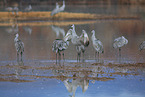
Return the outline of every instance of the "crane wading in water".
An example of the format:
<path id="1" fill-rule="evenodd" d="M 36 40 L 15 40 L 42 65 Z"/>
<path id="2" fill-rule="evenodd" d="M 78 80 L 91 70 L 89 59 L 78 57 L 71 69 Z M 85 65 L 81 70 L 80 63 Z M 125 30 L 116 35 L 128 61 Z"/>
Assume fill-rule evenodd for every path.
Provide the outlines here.
<path id="1" fill-rule="evenodd" d="M 77 56 L 77 60 L 80 60 L 81 51 L 82 52 L 84 56 L 85 48 L 86 47 L 89 45 L 89 39 L 87 34 L 85 30 L 82 30 L 82 33 L 79 37 L 76 33 L 74 23 L 68 31 L 65 37 L 64 38 L 65 41 L 68 40 L 72 42 L 72 44 L 76 46 L 76 50 L 78 54 Z"/>
<path id="2" fill-rule="evenodd" d="M 58 3 L 56 3 L 56 5 L 55 9 L 52 10 L 51 15 L 52 16 L 53 16 L 58 13 L 64 11 L 65 7 L 65 1 L 63 1 L 63 4 L 60 8 Z"/>
<path id="3" fill-rule="evenodd" d="M 94 49 L 96 50 L 95 54 L 95 58 L 97 53 L 98 53 L 98 58 L 99 60 L 99 55 L 100 53 L 104 53 L 103 45 L 101 41 L 95 37 L 95 31 L 93 30 L 90 32 L 92 33 L 92 37 L 91 37 Z"/>
<path id="4" fill-rule="evenodd" d="M 124 36 L 120 36 L 122 37 L 119 37 L 114 40 L 113 47 L 114 48 L 116 49 L 119 48 L 119 57 L 121 57 L 121 47 L 122 47 L 128 43 L 128 41 Z"/>
<path id="5" fill-rule="evenodd" d="M 22 57 L 24 50 L 24 43 L 20 40 L 17 38 L 19 37 L 18 32 L 15 36 L 14 43 L 15 43 L 15 47 L 17 52 L 17 60 L 19 60 L 19 55 L 21 55 L 21 59 L 22 61 Z"/>
<path id="6" fill-rule="evenodd" d="M 26 11 L 28 15 L 28 11 L 29 13 L 32 9 L 32 6 L 30 4 L 29 6 L 25 8 L 25 13 Z"/>
<path id="7" fill-rule="evenodd" d="M 32 6 L 30 5 L 24 9 L 26 10 L 24 11 L 28 12 L 32 10 Z"/>
<path id="8" fill-rule="evenodd" d="M 11 11 L 13 16 L 14 15 L 14 11 L 12 7 L 7 7 L 5 10 L 9 12 L 9 17 L 10 15 Z"/>
<path id="9" fill-rule="evenodd" d="M 14 7 L 13 9 L 15 13 L 15 16 L 19 15 L 18 14 L 19 8 L 18 7 Z"/>
<path id="10" fill-rule="evenodd" d="M 63 39 L 57 39 L 53 41 L 52 50 L 52 51 L 56 53 L 56 63 L 57 61 L 57 54 L 59 54 L 59 60 L 61 59 L 60 56 L 61 58 L 61 53 L 63 50 L 63 60 L 64 58 L 64 50 L 66 50 L 68 48 L 69 44 L 69 42 L 67 41 L 61 40 Z"/>
<path id="11" fill-rule="evenodd" d="M 141 52 L 144 48 L 145 50 L 145 41 L 144 41 L 139 45 L 139 49 Z"/>

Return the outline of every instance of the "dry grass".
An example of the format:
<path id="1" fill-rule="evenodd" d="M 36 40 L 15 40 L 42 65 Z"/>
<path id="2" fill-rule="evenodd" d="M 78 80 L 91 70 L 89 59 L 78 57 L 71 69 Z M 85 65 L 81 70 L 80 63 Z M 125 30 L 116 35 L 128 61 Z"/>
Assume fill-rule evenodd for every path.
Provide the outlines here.
<path id="1" fill-rule="evenodd" d="M 52 25 L 61 26 L 65 26 L 75 24 L 75 25 L 88 24 L 92 24 L 97 22 L 93 20 L 89 20 L 91 21 L 66 21 L 52 22 L 18 22 L 17 24 L 20 26 L 47 26 Z M 15 23 L 12 22 L 8 23 L 4 22 L 6 23 L 0 23 L 0 26 L 11 26 Z"/>
<path id="2" fill-rule="evenodd" d="M 109 63 L 107 66 L 111 68 L 117 67 L 122 68 L 122 67 L 129 68 L 133 67 L 136 68 L 136 67 L 141 68 L 145 68 L 145 63 L 141 63 L 131 64 L 115 64 Z"/>
<path id="3" fill-rule="evenodd" d="M 121 15 L 123 16 L 106 15 L 88 14 L 90 13 L 75 13 L 63 12 L 59 13 L 54 16 L 51 16 L 50 13 L 52 12 L 28 12 L 30 13 L 23 12 L 19 12 L 19 15 L 15 16 L 17 15 L 12 15 L 11 13 L 7 12 L 0 12 L 0 21 L 6 22 L 4 21 L 10 21 L 10 22 L 15 20 L 15 19 L 19 21 L 34 20 L 93 20 L 100 19 L 98 20 L 103 19 L 137 19 L 141 18 L 138 16 L 127 16 Z"/>

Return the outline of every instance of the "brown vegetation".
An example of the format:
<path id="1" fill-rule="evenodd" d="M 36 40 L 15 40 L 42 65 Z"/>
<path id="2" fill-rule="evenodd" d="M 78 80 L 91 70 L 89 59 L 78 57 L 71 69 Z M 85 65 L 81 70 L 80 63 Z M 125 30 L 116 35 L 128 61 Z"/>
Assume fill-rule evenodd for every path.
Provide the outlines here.
<path id="1" fill-rule="evenodd" d="M 94 20 L 109 19 L 137 19 L 141 18 L 139 16 L 123 15 L 118 16 L 110 15 L 99 15 L 95 14 L 83 13 L 74 13 L 62 12 L 57 14 L 53 16 L 50 15 L 51 12 L 28 12 L 30 13 L 23 12 L 19 12 L 19 15 L 12 15 L 11 13 L 7 12 L 0 12 L 0 21 L 3 22 L 1 21 L 5 22 L 7 21 L 12 22 L 16 20 L 19 21 L 23 21 L 32 20 L 30 21 L 39 20 Z"/>

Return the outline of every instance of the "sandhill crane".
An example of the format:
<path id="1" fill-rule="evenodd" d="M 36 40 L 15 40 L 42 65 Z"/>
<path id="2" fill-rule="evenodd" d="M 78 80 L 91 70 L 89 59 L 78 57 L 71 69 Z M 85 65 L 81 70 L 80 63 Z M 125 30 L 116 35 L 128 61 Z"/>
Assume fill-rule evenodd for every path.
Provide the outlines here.
<path id="1" fill-rule="evenodd" d="M 55 9 L 52 10 L 51 15 L 52 16 L 58 13 L 59 11 L 58 12 L 59 8 L 59 4 L 57 2 L 56 5 Z"/>
<path id="2" fill-rule="evenodd" d="M 140 51 L 144 49 L 145 49 L 145 41 L 144 41 L 139 45 L 139 49 Z"/>
<path id="3" fill-rule="evenodd" d="M 15 13 L 15 15 L 18 15 L 19 8 L 15 6 L 13 9 Z"/>
<path id="4" fill-rule="evenodd" d="M 128 41 L 124 36 L 120 36 L 122 37 L 119 37 L 114 40 L 113 47 L 114 48 L 116 49 L 119 48 L 119 55 L 121 58 L 121 47 L 122 47 L 128 43 Z"/>
<path id="5" fill-rule="evenodd" d="M 71 41 L 75 46 L 84 45 L 86 48 L 89 44 L 89 39 L 87 34 L 85 30 L 82 30 L 82 33 L 79 37 L 76 33 L 74 24 L 70 27 L 72 27 L 72 30 L 68 30 L 71 31 L 66 34 L 67 35 L 71 36 Z M 67 36 L 64 37 L 67 38 Z"/>
<path id="6" fill-rule="evenodd" d="M 64 38 L 65 42 L 66 40 L 70 40 L 72 43 L 72 44 L 76 46 L 76 50 L 78 54 L 77 57 L 77 59 L 80 59 L 80 55 L 82 51 L 84 56 L 85 48 L 86 47 L 89 45 L 89 39 L 87 34 L 85 30 L 82 30 L 82 33 L 79 37 L 76 33 L 74 23 L 71 27 L 71 29 L 69 29 L 65 37 Z"/>
<path id="7" fill-rule="evenodd" d="M 5 10 L 9 12 L 9 16 L 10 15 L 11 11 L 13 16 L 14 14 L 13 10 L 14 11 L 12 7 L 7 7 Z"/>
<path id="8" fill-rule="evenodd" d="M 93 30 L 90 32 L 92 33 L 92 37 L 91 37 L 94 49 L 96 50 L 95 55 L 96 57 L 96 53 L 98 53 L 98 57 L 99 59 L 99 54 L 102 53 L 104 53 L 103 45 L 101 41 L 98 39 L 96 39 L 95 35 L 95 31 Z"/>
<path id="9" fill-rule="evenodd" d="M 72 37 L 72 29 L 69 29 L 64 38 L 62 39 L 65 41 L 71 41 Z"/>
<path id="10" fill-rule="evenodd" d="M 77 56 L 77 60 L 80 61 L 81 51 L 83 54 L 83 58 L 84 56 L 85 49 L 84 45 L 79 45 L 81 46 L 76 46 L 76 50 L 78 55 Z"/>
<path id="11" fill-rule="evenodd" d="M 64 11 L 65 7 L 65 1 L 63 0 L 63 5 L 59 8 L 59 12 Z"/>
<path id="12" fill-rule="evenodd" d="M 30 5 L 24 9 L 26 10 L 24 11 L 28 12 L 32 10 L 32 6 Z"/>
<path id="13" fill-rule="evenodd" d="M 52 16 L 62 11 L 64 11 L 65 7 L 65 1 L 63 1 L 63 4 L 60 8 L 58 3 L 56 3 L 56 5 L 55 9 L 52 10 L 51 15 Z"/>
<path id="14" fill-rule="evenodd" d="M 26 10 L 24 11 L 27 11 L 28 12 L 32 10 L 32 6 L 30 5 L 24 9 Z"/>
<path id="15" fill-rule="evenodd" d="M 89 45 L 89 39 L 88 35 L 85 30 L 82 30 L 82 33 L 80 37 L 81 39 L 82 44 L 86 47 Z"/>
<path id="16" fill-rule="evenodd" d="M 89 43 L 89 39 L 87 34 L 85 30 L 82 30 L 82 33 L 80 37 L 80 41 L 82 44 L 81 45 L 77 45 L 76 48 L 78 55 L 77 61 L 78 59 L 80 62 L 80 56 L 82 51 L 83 55 L 83 60 L 84 58 L 85 47 L 88 47 Z"/>
<path id="17" fill-rule="evenodd" d="M 56 38 L 60 38 L 59 37 L 61 33 L 63 37 L 65 36 L 65 32 L 64 29 L 61 28 L 57 26 L 52 26 L 54 25 L 51 26 L 52 30 L 56 33 Z"/>
<path id="18" fill-rule="evenodd" d="M 21 59 L 22 61 L 22 57 L 24 50 L 24 43 L 20 40 L 17 38 L 19 37 L 18 32 L 15 36 L 14 43 L 15 43 L 15 47 L 17 52 L 17 58 L 19 61 L 19 53 L 21 55 Z"/>
<path id="19" fill-rule="evenodd" d="M 61 54 L 62 53 L 59 53 L 63 51 L 63 58 L 64 60 L 64 50 L 66 50 L 68 48 L 69 44 L 69 42 L 67 41 L 65 41 L 61 39 L 58 39 L 54 40 L 52 47 L 52 51 L 56 53 L 56 62 L 57 60 L 57 55 L 58 53 L 60 58 Z"/>

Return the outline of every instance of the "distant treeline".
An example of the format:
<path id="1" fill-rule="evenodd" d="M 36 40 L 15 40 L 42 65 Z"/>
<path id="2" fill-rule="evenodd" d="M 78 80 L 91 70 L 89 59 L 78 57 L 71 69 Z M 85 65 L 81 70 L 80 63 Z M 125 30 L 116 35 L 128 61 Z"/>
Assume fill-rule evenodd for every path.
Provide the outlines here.
<path id="1" fill-rule="evenodd" d="M 75 4 L 80 5 L 88 5 L 101 4 L 114 5 L 112 4 L 125 5 L 123 4 L 130 5 L 139 5 L 137 4 L 141 5 L 145 4 L 145 0 L 65 0 L 67 5 L 77 5 Z M 30 4 L 35 5 L 46 5 L 48 4 L 55 5 L 56 2 L 61 2 L 64 0 L 0 0 L 0 7 L 1 5 L 4 6 L 10 6 L 18 4 L 19 5 L 26 5 Z"/>

